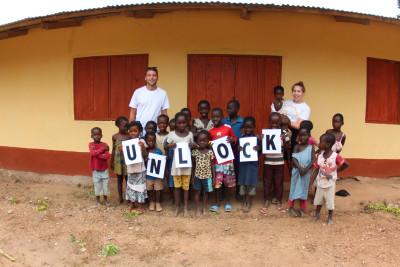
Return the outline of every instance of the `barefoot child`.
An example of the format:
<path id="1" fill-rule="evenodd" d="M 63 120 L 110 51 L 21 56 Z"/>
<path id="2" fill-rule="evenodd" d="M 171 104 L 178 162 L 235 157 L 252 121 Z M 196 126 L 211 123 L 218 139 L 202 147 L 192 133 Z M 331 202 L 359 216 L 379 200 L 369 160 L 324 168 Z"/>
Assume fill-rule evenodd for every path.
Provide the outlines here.
<path id="1" fill-rule="evenodd" d="M 129 136 L 127 132 L 126 126 L 128 122 L 128 118 L 121 116 L 116 119 L 115 124 L 119 129 L 118 133 L 114 134 L 112 137 L 113 147 L 112 145 L 111 162 L 111 170 L 116 174 L 117 178 L 117 184 L 119 199 L 119 203 L 122 204 L 124 199 L 123 198 L 123 186 L 127 181 L 127 174 L 126 165 L 123 156 L 121 152 L 118 148 L 121 144 L 121 142 L 129 139 Z"/>
<path id="2" fill-rule="evenodd" d="M 281 152 L 277 154 L 273 154 L 269 153 L 264 155 L 264 171 L 263 175 L 264 187 L 264 204 L 260 211 L 261 213 L 266 214 L 267 210 L 271 203 L 281 206 L 283 193 L 284 171 L 284 159 L 283 148 L 281 148 Z M 281 118 L 280 114 L 276 112 L 272 112 L 269 117 L 269 124 L 271 129 L 280 129 Z"/>
<path id="3" fill-rule="evenodd" d="M 338 153 L 340 153 L 344 145 L 346 140 L 346 136 L 341 130 L 341 128 L 344 124 L 344 118 L 342 114 L 338 113 L 333 116 L 332 121 L 332 126 L 333 128 L 326 131 L 326 133 L 330 133 L 334 135 L 336 140 L 334 145 L 332 147 L 332 151 Z"/>
<path id="4" fill-rule="evenodd" d="M 334 135 L 329 133 L 321 135 L 320 139 L 319 148 L 321 152 L 318 156 L 317 162 L 313 163 L 315 168 L 312 177 L 312 184 L 316 177 L 317 187 L 313 205 L 316 205 L 316 212 L 315 219 L 317 222 L 320 218 L 320 212 L 324 201 L 328 212 L 328 217 L 327 224 L 333 224 L 333 216 L 335 192 L 337 173 L 346 169 L 350 165 L 341 156 L 332 150 L 332 147 L 335 143 L 336 139 Z"/>
<path id="5" fill-rule="evenodd" d="M 181 196 L 181 192 L 183 189 L 184 203 L 184 216 L 188 216 L 188 206 L 189 190 L 192 167 L 184 168 L 176 168 L 175 163 L 176 160 L 174 156 L 173 158 L 171 170 L 171 174 L 173 178 L 174 188 L 174 199 L 176 208 L 175 213 L 176 217 L 179 213 Z M 173 154 L 173 149 L 175 149 L 177 143 L 181 142 L 185 142 L 192 146 L 193 142 L 193 134 L 189 131 L 188 126 L 188 122 L 187 118 L 185 114 L 180 112 L 175 115 L 176 128 L 174 129 L 176 130 L 169 133 L 166 139 L 166 146 Z"/>
<path id="6" fill-rule="evenodd" d="M 208 209 L 213 212 L 219 212 L 220 200 L 220 193 L 222 185 L 227 189 L 226 199 L 226 203 L 224 209 L 226 213 L 232 211 L 232 206 L 230 200 L 235 191 L 236 183 L 236 178 L 235 169 L 233 161 L 229 161 L 225 163 L 221 164 L 217 164 L 215 160 L 215 177 L 214 186 L 216 193 L 216 204 L 213 205 Z M 223 113 L 222 109 L 218 108 L 213 108 L 211 115 L 213 126 L 209 131 L 212 142 L 213 141 L 222 137 L 227 137 L 228 141 L 231 145 L 235 145 L 236 141 L 236 137 L 231 127 L 228 125 L 222 123 Z"/>
<path id="7" fill-rule="evenodd" d="M 283 105 L 284 97 L 284 87 L 283 87 L 279 85 L 274 87 L 274 96 L 275 98 L 272 104 L 271 105 L 271 112 L 279 112 L 281 109 Z"/>
<path id="8" fill-rule="evenodd" d="M 308 144 L 308 140 L 310 136 L 309 131 L 305 128 L 300 128 L 298 135 L 298 144 L 295 145 L 292 156 L 292 171 L 290 191 L 288 203 L 289 209 L 288 211 L 290 216 L 294 217 L 305 216 L 310 180 L 310 175 L 311 169 L 313 165 L 314 154 L 314 150 L 313 146 Z M 300 211 L 296 211 L 294 208 L 294 204 L 295 200 L 300 200 Z"/>
<path id="9" fill-rule="evenodd" d="M 194 173 L 193 189 L 195 190 L 196 214 L 198 216 L 205 213 L 205 209 L 207 206 L 208 194 L 213 191 L 212 182 L 215 176 L 215 172 L 213 164 L 214 156 L 213 152 L 209 147 L 209 143 L 210 139 L 209 134 L 206 130 L 203 130 L 198 133 L 197 138 L 197 148 L 192 150 L 193 161 L 195 170 Z M 200 209 L 200 196 L 201 192 L 203 198 L 202 209 Z"/>
<path id="10" fill-rule="evenodd" d="M 110 157 L 108 144 L 101 142 L 102 135 L 102 131 L 100 127 L 95 127 L 91 129 L 91 137 L 93 140 L 93 142 L 89 143 L 90 159 L 90 167 L 92 174 L 93 181 L 96 198 L 96 204 L 99 205 L 101 204 L 100 200 L 100 196 L 103 196 L 105 204 L 109 206 L 108 197 L 108 183 L 109 179 L 108 166 L 107 162 Z"/>
<path id="11" fill-rule="evenodd" d="M 146 168 L 143 162 L 127 165 L 128 179 L 126 191 L 126 199 L 131 202 L 131 210 L 136 209 L 141 213 L 145 212 L 143 206 L 147 197 L 146 182 Z M 131 121 L 127 126 L 128 132 L 130 139 L 139 138 L 142 133 L 143 129 L 141 123 L 138 121 Z M 141 152 L 144 159 L 146 157 L 147 153 L 145 146 L 145 142 L 143 139 L 139 139 L 139 144 L 141 148 Z"/>
<path id="12" fill-rule="evenodd" d="M 161 200 L 161 192 L 163 188 L 163 180 L 149 175 L 146 175 L 146 185 L 149 197 L 150 202 L 149 203 L 149 210 L 152 211 L 156 210 L 158 212 L 162 211 Z M 157 154 L 162 155 L 162 151 L 156 146 L 156 134 L 151 132 L 147 132 L 145 136 L 145 140 L 147 145 L 147 153 L 153 153 Z"/>
<path id="13" fill-rule="evenodd" d="M 250 212 L 252 205 L 252 200 L 256 193 L 256 188 L 258 180 L 258 170 L 259 164 L 258 159 L 257 161 L 247 162 L 239 162 L 239 168 L 238 185 L 240 186 L 239 193 L 241 197 L 242 195 L 243 206 L 242 208 L 244 213 Z M 250 137 L 257 137 L 257 145 L 252 148 L 253 150 L 260 151 L 260 146 L 258 137 L 254 132 L 256 125 L 254 117 L 244 117 L 243 129 L 243 133 L 241 138 Z M 239 146 L 239 151 L 243 151 L 243 147 Z"/>

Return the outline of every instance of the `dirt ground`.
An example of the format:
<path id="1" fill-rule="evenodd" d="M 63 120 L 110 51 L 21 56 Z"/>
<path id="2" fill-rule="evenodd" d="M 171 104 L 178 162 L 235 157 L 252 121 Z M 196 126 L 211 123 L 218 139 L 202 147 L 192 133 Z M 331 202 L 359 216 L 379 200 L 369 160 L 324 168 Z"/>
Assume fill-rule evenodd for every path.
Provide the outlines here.
<path id="1" fill-rule="evenodd" d="M 399 266 L 400 252 L 400 218 L 383 212 L 365 213 L 364 206 L 370 202 L 385 201 L 400 204 L 400 178 L 384 179 L 361 178 L 357 181 L 351 179 L 338 182 L 337 189 L 346 189 L 352 195 L 346 198 L 336 197 L 335 225 L 329 226 L 324 223 L 326 216 L 324 211 L 322 222 L 312 223 L 310 215 L 304 218 L 290 218 L 285 211 L 280 211 L 273 205 L 266 216 L 258 212 L 261 201 L 260 192 L 251 213 L 245 215 L 238 209 L 239 205 L 235 203 L 235 211 L 229 214 L 207 214 L 200 218 L 195 218 L 192 206 L 190 218 L 173 217 L 173 208 L 165 196 L 164 211 L 160 213 L 150 212 L 131 218 L 124 215 L 127 209 L 127 205 L 117 205 L 115 178 L 111 184 L 112 207 L 101 206 L 97 208 L 94 203 L 90 181 L 87 177 L 71 177 L 20 173 L 0 170 L 0 249 L 15 258 L 15 263 L 0 255 L 0 266 L 362 266 Z M 121 248 L 117 255 L 108 257 L 101 256 L 101 247 L 110 242 Z M 37 200 L 45 200 L 48 204 L 48 209 L 41 212 L 37 211 Z M 75 236 L 80 242 L 71 242 L 71 234 Z M 310 214 L 314 208 L 310 205 Z"/>

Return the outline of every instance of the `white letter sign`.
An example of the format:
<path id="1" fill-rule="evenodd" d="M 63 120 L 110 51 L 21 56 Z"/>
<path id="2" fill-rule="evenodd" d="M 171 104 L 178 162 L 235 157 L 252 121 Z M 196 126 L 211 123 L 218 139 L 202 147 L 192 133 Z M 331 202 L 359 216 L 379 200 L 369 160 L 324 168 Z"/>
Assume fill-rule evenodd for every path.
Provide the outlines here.
<path id="1" fill-rule="evenodd" d="M 242 137 L 244 138 L 240 138 L 239 141 L 240 146 L 242 149 L 240 152 L 240 162 L 247 162 L 258 161 L 258 151 L 254 150 L 254 147 L 257 146 L 257 137 Z"/>
<path id="2" fill-rule="evenodd" d="M 128 165 L 143 162 L 142 152 L 140 147 L 139 144 L 139 140 L 140 139 L 136 138 L 135 139 L 125 140 L 127 141 L 122 141 L 124 160 L 125 158 L 125 164 Z"/>
<path id="3" fill-rule="evenodd" d="M 185 142 L 179 142 L 181 143 L 176 143 L 176 146 L 174 152 L 174 157 L 175 167 L 178 168 L 187 168 L 192 167 L 192 162 L 191 151 L 189 147 L 189 144 Z"/>
<path id="4" fill-rule="evenodd" d="M 277 154 L 282 153 L 281 129 L 263 129 L 262 132 L 263 136 L 262 143 L 262 148 L 263 154 Z"/>
<path id="5" fill-rule="evenodd" d="M 150 176 L 162 179 L 164 178 L 164 175 L 166 163 L 166 156 L 153 153 L 149 153 L 148 158 L 147 166 L 147 170 L 146 174 Z"/>
<path id="6" fill-rule="evenodd" d="M 218 164 L 221 164 L 234 159 L 234 156 L 231 145 L 227 140 L 227 137 L 222 137 L 218 139 L 217 139 L 212 142 L 212 148 L 216 158 Z"/>

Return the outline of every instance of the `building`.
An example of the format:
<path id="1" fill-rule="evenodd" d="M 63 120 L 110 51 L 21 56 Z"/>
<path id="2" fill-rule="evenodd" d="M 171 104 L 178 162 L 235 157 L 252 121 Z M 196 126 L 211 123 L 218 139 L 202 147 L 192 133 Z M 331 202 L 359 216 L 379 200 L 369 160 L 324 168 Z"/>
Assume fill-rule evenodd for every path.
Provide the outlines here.
<path id="1" fill-rule="evenodd" d="M 88 174 L 87 144 L 90 140 L 90 129 L 95 126 L 103 127 L 104 141 L 111 143 L 111 136 L 116 130 L 112 120 L 119 114 L 128 114 L 128 102 L 134 89 L 142 84 L 146 65 L 157 66 L 160 72 L 159 86 L 168 90 L 171 104 L 170 115 L 187 105 L 195 110 L 197 101 L 205 97 L 211 100 L 213 106 L 222 106 L 234 96 L 242 102 L 241 115 L 254 114 L 262 127 L 266 124 L 273 86 L 281 83 L 286 89 L 286 98 L 290 98 L 290 86 L 301 79 L 306 85 L 306 101 L 312 109 L 313 135 L 317 137 L 331 126 L 331 116 L 338 111 L 345 115 L 344 131 L 348 138 L 343 153 L 352 166 L 346 174 L 384 177 L 400 175 L 400 143 L 396 138 L 400 133 L 400 19 L 375 16 L 318 8 L 253 4 L 204 3 L 158 3 L 141 5 L 119 6 L 69 12 L 24 20 L 0 26 L 0 110 L 2 128 L 0 132 L 0 167 L 45 173 Z"/>

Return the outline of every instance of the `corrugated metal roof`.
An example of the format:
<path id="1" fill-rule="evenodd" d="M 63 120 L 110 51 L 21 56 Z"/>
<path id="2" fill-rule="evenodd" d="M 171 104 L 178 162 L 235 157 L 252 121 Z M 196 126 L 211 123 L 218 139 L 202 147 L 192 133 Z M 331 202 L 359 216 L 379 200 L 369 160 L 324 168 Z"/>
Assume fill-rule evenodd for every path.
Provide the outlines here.
<path id="1" fill-rule="evenodd" d="M 283 4 L 271 4 L 272 1 L 260 0 L 256 1 L 244 0 L 216 1 L 192 1 L 194 0 L 188 1 L 184 0 L 180 1 L 168 1 L 170 0 L 161 1 L 141 0 L 132 4 L 114 5 L 109 5 L 101 7 L 64 11 L 46 15 L 44 16 L 31 17 L 0 25 L 0 31 L 18 28 L 23 24 L 29 25 L 29 22 L 48 19 L 50 20 L 54 17 L 77 13 L 103 11 L 108 11 L 112 10 L 117 11 L 120 9 L 139 7 L 143 7 L 144 10 L 146 7 L 165 6 L 170 8 L 184 6 L 192 6 L 199 5 L 218 8 L 219 7 L 237 7 L 235 8 L 243 7 L 250 8 L 293 9 L 298 9 L 307 10 L 324 13 L 339 13 L 344 16 L 360 16 L 364 18 L 369 18 L 377 20 L 391 22 L 396 21 L 400 22 L 399 18 L 371 14 L 338 9 L 334 9 L 318 6 L 297 5 Z"/>

